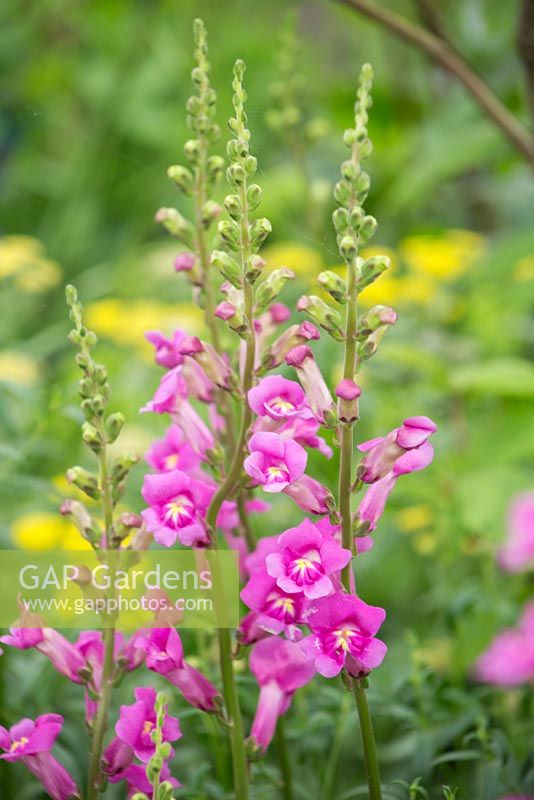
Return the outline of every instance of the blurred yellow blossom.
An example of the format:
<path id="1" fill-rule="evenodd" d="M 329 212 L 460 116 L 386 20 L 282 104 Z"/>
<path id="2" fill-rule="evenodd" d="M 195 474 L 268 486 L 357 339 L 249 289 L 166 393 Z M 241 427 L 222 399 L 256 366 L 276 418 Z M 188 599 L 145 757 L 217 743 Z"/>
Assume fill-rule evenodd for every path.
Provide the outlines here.
<path id="1" fill-rule="evenodd" d="M 471 231 L 455 229 L 451 229 L 438 235 L 428 234 L 415 235 L 404 238 L 399 245 L 399 251 L 403 259 L 409 267 L 416 271 L 443 281 L 452 281 L 467 270 L 469 266 L 479 259 L 485 251 L 486 241 L 482 235 Z"/>
<path id="2" fill-rule="evenodd" d="M 147 354 L 152 352 L 152 347 L 145 341 L 145 331 L 157 328 L 168 335 L 175 328 L 182 328 L 192 335 L 201 333 L 203 326 L 203 312 L 192 303 L 163 304 L 150 300 L 125 300 L 117 298 L 109 298 L 90 303 L 86 309 L 86 324 L 100 336 L 110 339 L 122 345 L 130 345 L 141 349 Z"/>
<path id="3" fill-rule="evenodd" d="M 84 540 L 76 528 L 69 520 L 62 517 L 57 513 L 42 511 L 34 511 L 22 515 L 13 522 L 10 532 L 11 538 L 14 544 L 23 549 L 48 550 L 48 549 L 83 550 L 90 549 L 89 543 Z"/>
<path id="4" fill-rule="evenodd" d="M 419 663 L 437 672 L 446 672 L 451 665 L 453 653 L 453 644 L 451 639 L 443 637 L 430 640 L 419 645 L 413 654 L 414 659 Z"/>
<path id="5" fill-rule="evenodd" d="M 313 248 L 293 242 L 281 242 L 263 249 L 261 254 L 270 268 L 279 268 L 285 266 L 292 270 L 298 275 L 305 276 L 316 277 L 324 267 L 324 262 L 321 253 Z"/>
<path id="6" fill-rule="evenodd" d="M 429 525 L 432 519 L 431 511 L 429 507 L 425 505 L 417 505 L 408 507 L 397 512 L 395 516 L 396 523 L 399 529 L 403 532 L 410 533 L 425 527 Z"/>
<path id="7" fill-rule="evenodd" d="M 7 236 L 0 239 L 0 278 L 12 277 L 16 286 L 23 291 L 31 293 L 39 293 L 57 285 L 61 279 L 61 269 L 58 263 L 45 257 L 43 245 L 36 239 L 25 236 Z"/>
<path id="8" fill-rule="evenodd" d="M 39 362 L 31 356 L 21 352 L 13 350 L 0 351 L 0 380 L 16 383 L 22 385 L 29 386 L 33 385 L 38 381 L 39 375 Z"/>
<path id="9" fill-rule="evenodd" d="M 534 280 L 534 255 L 527 255 L 519 260 L 514 266 L 513 275 L 514 280 L 519 283 L 523 283 Z"/>
<path id="10" fill-rule="evenodd" d="M 416 534 L 411 541 L 414 550 L 421 555 L 431 555 L 437 548 L 438 543 L 436 535 L 429 531 Z"/>

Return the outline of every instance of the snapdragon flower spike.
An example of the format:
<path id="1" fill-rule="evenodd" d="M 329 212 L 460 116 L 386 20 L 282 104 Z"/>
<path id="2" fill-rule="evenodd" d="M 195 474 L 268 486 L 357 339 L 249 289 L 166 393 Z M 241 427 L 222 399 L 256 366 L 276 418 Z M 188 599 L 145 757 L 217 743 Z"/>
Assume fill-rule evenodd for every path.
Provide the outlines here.
<path id="1" fill-rule="evenodd" d="M 204 371 L 208 379 L 217 385 L 220 389 L 230 390 L 235 388 L 237 379 L 228 363 L 223 359 L 209 343 L 201 341 L 197 336 L 189 336 L 184 339 L 180 346 L 180 353 L 193 359 Z"/>
<path id="2" fill-rule="evenodd" d="M 358 469 L 358 478 L 365 483 L 374 483 L 392 472 L 394 477 L 424 468 L 431 462 L 433 455 L 433 449 L 427 440 L 437 429 L 436 424 L 426 416 L 417 416 L 406 419 L 399 428 L 393 430 L 384 438 L 378 438 L 359 444 L 358 449 L 366 454 Z"/>
<path id="3" fill-rule="evenodd" d="M 253 647 L 250 657 L 250 668 L 260 687 L 259 699 L 251 730 L 250 741 L 254 747 L 264 753 L 272 740 L 278 718 L 288 710 L 293 696 L 297 689 L 309 683 L 315 675 L 315 668 L 306 659 L 298 644 L 278 637 L 270 637 L 259 642 Z"/>
<path id="4" fill-rule="evenodd" d="M 127 799 L 130 800 L 140 793 L 147 796 L 151 800 L 155 800 L 152 782 L 148 778 L 146 774 L 146 766 L 134 763 L 129 765 L 125 770 L 109 778 L 110 783 L 126 782 L 127 788 Z M 181 784 L 171 775 L 168 764 L 164 762 L 160 776 L 160 780 L 171 784 L 173 788 L 180 788 Z"/>
<path id="5" fill-rule="evenodd" d="M 248 445 L 250 455 L 245 459 L 244 464 L 245 471 L 268 493 L 279 493 L 304 475 L 307 462 L 307 453 L 301 446 L 292 440 L 284 441 L 274 432 L 260 432 L 254 434 L 250 439 Z"/>
<path id="6" fill-rule="evenodd" d="M 212 712 L 217 711 L 219 707 L 219 693 L 216 687 L 197 670 L 185 661 L 181 639 L 177 631 L 173 628 L 154 628 L 138 637 L 138 644 L 146 653 L 146 667 L 160 674 L 179 689 L 187 702 L 203 711 Z"/>
<path id="7" fill-rule="evenodd" d="M 300 345 L 306 344 L 309 341 L 320 339 L 320 333 L 317 327 L 310 322 L 306 321 L 300 324 L 296 324 L 289 327 L 274 341 L 261 357 L 260 364 L 260 369 L 267 370 L 273 369 L 283 364 L 286 356 L 291 350 Z"/>
<path id="8" fill-rule="evenodd" d="M 200 477 L 201 473 L 200 467 L 201 459 L 185 438 L 183 433 L 177 425 L 171 425 L 167 430 L 163 438 L 155 441 L 146 454 L 146 461 L 156 472 L 167 472 L 178 469 L 196 477 Z"/>
<path id="9" fill-rule="evenodd" d="M 527 606 L 517 628 L 506 629 L 496 636 L 494 640 L 476 662 L 475 671 L 476 677 L 481 681 L 503 687 L 511 687 L 529 684 L 534 684 L 534 602 L 530 602 Z"/>
<path id="10" fill-rule="evenodd" d="M 386 616 L 384 609 L 368 605 L 356 596 L 339 592 L 316 601 L 316 610 L 309 615 L 308 622 L 312 634 L 299 643 L 308 658 L 313 661 L 318 672 L 325 677 L 330 678 L 339 674 L 344 667 L 352 677 L 362 677 L 380 665 L 387 651 L 386 645 L 375 636 Z"/>
<path id="11" fill-rule="evenodd" d="M 146 475 L 142 489 L 142 495 L 149 508 L 144 510 L 141 514 L 149 531 L 153 533 L 155 540 L 166 547 L 174 545 L 177 539 L 185 546 L 200 547 L 208 545 L 210 540 L 205 524 L 205 515 L 215 489 L 213 485 L 191 477 L 181 470 L 175 470 L 165 473 Z"/>
<path id="12" fill-rule="evenodd" d="M 88 682 L 90 674 L 86 660 L 76 647 L 56 630 L 44 627 L 24 627 L 10 629 L 10 634 L 0 637 L 1 643 L 23 650 L 34 648 L 48 658 L 56 670 L 74 683 L 81 684 Z M 21 620 L 24 625 L 33 623 L 29 617 L 23 614 Z M 34 622 L 38 623 L 37 617 Z"/>
<path id="13" fill-rule="evenodd" d="M 293 640 L 300 638 L 302 634 L 298 626 L 305 622 L 305 614 L 308 604 L 307 600 L 302 590 L 289 592 L 277 585 L 277 580 L 270 575 L 265 565 L 255 569 L 240 595 L 243 602 L 252 612 L 241 621 L 239 640 L 244 644 L 249 644 L 263 635 L 257 633 L 257 629 L 273 634 L 284 633 L 288 639 Z"/>
<path id="14" fill-rule="evenodd" d="M 45 791 L 52 800 L 74 800 L 81 797 L 79 790 L 70 774 L 51 754 L 51 750 L 63 726 L 63 717 L 56 714 L 44 714 L 33 720 L 26 718 L 22 719 L 8 730 L 0 725 L 0 747 L 4 752 L 0 754 L 0 759 L 12 763 L 18 761 L 22 762 L 42 784 Z"/>
<path id="15" fill-rule="evenodd" d="M 290 350 L 285 359 L 287 364 L 295 369 L 306 394 L 313 413 L 322 424 L 332 424 L 335 413 L 334 403 L 326 382 L 310 348 L 306 345 L 300 345 Z"/>
<path id="16" fill-rule="evenodd" d="M 351 551 L 340 546 L 331 535 L 320 531 L 309 519 L 304 519 L 299 526 L 287 530 L 281 534 L 278 540 L 279 551 L 268 555 L 266 559 L 266 568 L 270 576 L 276 579 L 277 586 L 288 594 L 303 593 L 306 598 L 315 599 L 327 596 L 333 592 L 334 586 L 331 577 L 348 564 L 352 556 Z"/>
<path id="17" fill-rule="evenodd" d="M 534 492 L 527 492 L 518 496 L 513 502 L 508 515 L 508 527 L 505 545 L 501 548 L 498 559 L 501 568 L 507 572 L 512 573 L 524 571 L 534 567 Z"/>
<path id="18" fill-rule="evenodd" d="M 307 405 L 306 396 L 300 385 L 294 381 L 289 380 L 280 375 L 273 375 L 262 378 L 258 385 L 248 391 L 248 402 L 252 411 L 260 417 L 267 416 L 276 421 L 287 420 L 309 410 Z"/>
<path id="19" fill-rule="evenodd" d="M 340 421 L 346 423 L 352 423 L 358 420 L 359 416 L 359 405 L 358 400 L 361 394 L 361 389 L 353 380 L 346 378 L 341 381 L 335 388 L 335 393 L 338 398 L 337 414 Z"/>
<path id="20" fill-rule="evenodd" d="M 121 705 L 119 718 L 115 726 L 116 737 L 105 750 L 103 756 L 104 768 L 107 774 L 116 774 L 127 767 L 132 761 L 134 756 L 144 763 L 148 762 L 155 752 L 156 746 L 152 739 L 152 732 L 155 728 L 157 719 L 154 707 L 156 699 L 156 690 L 149 687 L 139 687 L 134 690 L 136 701 L 133 705 Z M 171 743 L 178 740 L 182 735 L 178 719 L 166 714 L 164 720 L 162 728 L 162 741 Z M 130 760 L 127 761 L 126 749 L 130 754 Z"/>

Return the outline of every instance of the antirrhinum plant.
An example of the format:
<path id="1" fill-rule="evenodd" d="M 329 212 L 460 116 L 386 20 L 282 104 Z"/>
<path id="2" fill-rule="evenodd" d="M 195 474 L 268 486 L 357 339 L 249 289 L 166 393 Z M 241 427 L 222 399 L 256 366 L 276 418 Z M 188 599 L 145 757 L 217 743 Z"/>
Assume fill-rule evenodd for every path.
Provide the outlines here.
<path id="1" fill-rule="evenodd" d="M 167 712 L 166 701 L 150 685 L 135 688 L 133 704 L 121 706 L 113 736 L 107 735 L 113 688 L 124 673 L 144 666 L 176 689 L 187 703 L 219 720 L 231 746 L 234 798 L 248 800 L 254 762 L 264 757 L 275 735 L 284 798 L 292 799 L 291 758 L 282 721 L 297 691 L 320 675 L 354 694 L 370 800 L 382 798 L 377 752 L 366 691 L 372 671 L 379 667 L 388 649 L 377 635 L 387 613 L 369 604 L 356 591 L 353 565 L 373 544 L 372 536 L 399 477 L 426 467 L 434 455 L 429 439 L 437 427 L 427 416 L 412 416 L 384 435 L 355 445 L 361 389 L 356 380 L 363 363 L 378 352 L 383 336 L 396 320 L 395 310 L 381 304 L 360 315 L 357 297 L 389 267 L 386 256 L 364 260 L 358 253 L 375 233 L 377 221 L 363 210 L 371 179 L 362 167 L 372 150 L 367 129 L 373 70 L 365 64 L 360 75 L 353 125 L 343 136 L 349 152 L 333 194 L 338 207 L 332 217 L 346 274 L 327 270 L 318 277 L 318 293 L 300 297 L 296 310 L 310 318 L 297 320 L 278 297 L 294 274 L 285 267 L 269 272 L 259 251 L 272 229 L 269 221 L 259 215 L 263 192 L 254 179 L 258 169 L 247 121 L 243 60 L 235 62 L 226 173 L 230 190 L 222 207 L 213 199 L 216 186 L 226 162 L 210 150 L 220 133 L 215 121 L 215 93 L 210 84 L 205 26 L 199 19 L 194 24 L 195 47 L 194 92 L 186 107 L 192 138 L 184 145 L 188 166 L 172 165 L 168 175 L 192 201 L 193 220 L 174 208 L 160 209 L 155 216 L 182 245 L 174 267 L 190 281 L 194 299 L 204 311 L 206 339 L 183 330 L 146 332 L 164 374 L 153 398 L 141 410 L 168 416 L 169 428 L 146 455 L 152 471 L 145 476 L 142 492 L 146 507 L 140 516 L 117 512 L 127 475 L 137 458 L 128 453 L 113 459 L 108 452 L 125 422 L 120 414 L 106 415 L 110 391 L 105 368 L 92 359 L 97 337 L 85 327 L 75 288 L 66 289 L 81 376 L 82 437 L 99 462 L 98 474 L 78 466 L 68 471 L 69 481 L 102 507 L 99 520 L 79 501 L 66 501 L 62 508 L 101 557 L 147 548 L 152 540 L 161 547 L 216 551 L 229 548 L 237 551 L 243 587 L 240 598 L 248 610 L 234 633 L 225 626 L 217 630 L 221 693 L 186 657 L 180 634 L 169 616 L 124 640 L 110 615 L 104 633 L 85 631 L 74 644 L 33 617 L 1 640 L 8 646 L 39 649 L 66 678 L 85 687 L 87 722 L 91 739 L 89 775 L 85 795 L 50 752 L 64 720 L 53 713 L 0 730 L 3 759 L 24 761 L 54 800 L 99 800 L 109 783 L 125 782 L 129 799 L 171 800 L 175 785 L 168 764 L 181 733 L 178 720 Z M 257 539 L 251 514 L 268 512 L 274 495 L 284 495 L 303 513 L 299 524 L 284 530 L 273 514 L 274 535 Z M 323 334 L 333 339 L 342 363 L 342 380 L 330 388 L 311 347 Z M 244 720 L 235 673 L 236 658 L 245 660 L 260 689 L 254 719 Z M 309 450 L 339 461 L 337 486 L 328 488 L 309 472 Z"/>

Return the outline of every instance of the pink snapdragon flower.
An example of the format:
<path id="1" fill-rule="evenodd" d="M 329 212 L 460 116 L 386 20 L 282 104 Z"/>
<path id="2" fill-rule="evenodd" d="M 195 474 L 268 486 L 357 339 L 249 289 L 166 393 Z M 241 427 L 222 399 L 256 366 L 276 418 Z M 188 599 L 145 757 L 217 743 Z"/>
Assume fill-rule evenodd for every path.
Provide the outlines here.
<path id="1" fill-rule="evenodd" d="M 497 635 L 485 652 L 478 658 L 475 668 L 477 678 L 481 681 L 503 687 L 510 687 L 534 683 L 534 601 L 527 605 L 518 627 L 506 629 Z"/>
<path id="2" fill-rule="evenodd" d="M 173 628 L 155 628 L 139 636 L 138 645 L 145 650 L 147 668 L 160 674 L 179 689 L 187 702 L 203 711 L 217 711 L 219 694 L 216 687 L 199 672 L 184 660 L 183 646 L 178 632 Z"/>
<path id="3" fill-rule="evenodd" d="M 165 473 L 145 475 L 142 494 L 149 507 L 141 513 L 149 531 L 153 533 L 156 541 L 167 547 L 174 545 L 177 539 L 184 545 L 197 547 L 206 546 L 210 540 L 205 524 L 205 515 L 214 492 L 214 486 L 191 477 L 180 470 L 175 470 Z"/>
<path id="4" fill-rule="evenodd" d="M 285 422 L 276 431 L 283 440 L 292 439 L 302 446 L 317 450 L 328 459 L 332 458 L 333 453 L 332 449 L 323 438 L 317 435 L 321 425 L 319 421 L 311 414 L 308 416 L 296 416 L 289 419 Z"/>
<path id="5" fill-rule="evenodd" d="M 315 612 L 311 613 L 307 622 L 313 634 L 299 642 L 309 660 L 313 661 L 318 672 L 326 678 L 337 676 L 344 667 L 353 677 L 361 677 L 380 665 L 387 651 L 387 647 L 381 640 L 374 638 L 386 616 L 384 609 L 368 605 L 355 596 L 339 592 L 317 601 Z"/>
<path id="6" fill-rule="evenodd" d="M 174 260 L 174 268 L 176 272 L 188 272 L 192 270 L 195 266 L 197 259 L 196 255 L 193 253 L 184 251 L 180 253 Z"/>
<path id="7" fill-rule="evenodd" d="M 287 353 L 285 360 L 287 364 L 295 369 L 306 394 L 312 411 L 318 420 L 322 423 L 330 421 L 335 411 L 334 403 L 329 389 L 310 347 L 306 345 L 299 345 Z"/>
<path id="8" fill-rule="evenodd" d="M 152 739 L 151 734 L 155 727 L 157 719 L 154 707 L 156 700 L 156 690 L 150 687 L 139 687 L 134 690 L 136 701 L 133 705 L 121 705 L 119 718 L 115 726 L 116 736 L 103 753 L 104 772 L 109 775 L 117 774 L 128 766 L 132 761 L 134 756 L 144 763 L 148 763 L 155 751 L 155 745 Z M 178 719 L 166 714 L 162 728 L 163 742 L 175 742 L 182 736 Z"/>
<path id="9" fill-rule="evenodd" d="M 24 627 L 20 628 L 11 628 L 10 634 L 0 637 L 2 643 L 22 650 L 34 648 L 40 652 L 48 658 L 56 670 L 73 682 L 79 684 L 87 683 L 90 675 L 87 662 L 76 646 L 54 629 L 45 627 Z M 22 624 L 33 624 L 31 615 L 22 615 L 21 620 Z M 37 616 L 34 621 L 39 622 Z"/>
<path id="10" fill-rule="evenodd" d="M 244 465 L 245 470 L 266 492 L 273 493 L 280 492 L 293 483 L 303 475 L 307 464 L 307 453 L 301 446 L 292 440 L 284 441 L 274 432 L 260 432 L 253 434 L 248 443 L 250 454 L 245 460 Z"/>
<path id="11" fill-rule="evenodd" d="M 278 717 L 284 714 L 288 709 L 295 691 L 311 681 L 315 674 L 315 668 L 307 660 L 299 646 L 293 642 L 276 637 L 270 637 L 259 642 L 253 647 L 250 657 L 250 668 L 260 687 L 260 694 L 258 704 L 252 725 L 250 738 L 256 747 L 264 753 L 267 749 L 274 734 Z"/>
<path id="12" fill-rule="evenodd" d="M 156 391 L 152 399 L 146 405 L 141 408 L 141 413 L 151 412 L 160 414 L 167 413 L 171 414 L 174 413 L 182 400 L 186 400 L 188 396 L 188 390 L 181 367 L 175 367 L 164 374 Z"/>
<path id="13" fill-rule="evenodd" d="M 307 518 L 299 526 L 287 530 L 281 534 L 278 540 L 279 551 L 268 555 L 266 559 L 266 568 L 270 576 L 276 579 L 277 586 L 288 594 L 303 593 L 306 598 L 316 599 L 333 593 L 334 585 L 330 576 L 338 572 L 350 562 L 352 555 L 351 551 L 340 546 L 331 535 L 322 532 Z"/>
<path id="14" fill-rule="evenodd" d="M 21 761 L 42 784 L 46 793 L 54 800 L 73 800 L 80 797 L 79 790 L 69 773 L 51 754 L 51 750 L 63 726 L 63 717 L 56 714 L 44 714 L 33 720 L 26 718 L 22 719 L 8 730 L 0 725 L 0 747 L 4 752 L 0 755 L 0 759 L 10 762 Z"/>
<path id="15" fill-rule="evenodd" d="M 309 320 L 304 322 L 290 326 L 275 340 L 263 355 L 261 361 L 262 365 L 267 369 L 272 369 L 282 364 L 286 356 L 292 349 L 309 341 L 320 339 L 320 332 Z"/>
<path id="16" fill-rule="evenodd" d="M 513 502 L 509 511 L 507 539 L 499 554 L 499 565 L 506 571 L 512 573 L 519 572 L 530 569 L 534 569 L 534 492 L 530 491 L 519 495 Z"/>
<path id="17" fill-rule="evenodd" d="M 241 633 L 240 639 L 245 644 L 251 643 L 249 633 L 251 629 L 259 629 L 274 634 L 284 633 L 289 639 L 294 640 L 302 636 L 298 625 L 305 623 L 305 612 L 308 606 L 308 601 L 302 591 L 289 592 L 280 587 L 274 577 L 270 575 L 264 565 L 254 570 L 249 580 L 241 592 L 240 596 L 243 602 L 253 612 L 243 619 L 240 627 Z M 255 631 L 254 638 L 259 635 Z"/>
<path id="18" fill-rule="evenodd" d="M 292 483 L 284 489 L 284 493 L 292 498 L 295 503 L 306 513 L 321 515 L 329 514 L 335 507 L 335 500 L 329 489 L 312 477 L 304 474 L 302 477 Z"/>
<path id="19" fill-rule="evenodd" d="M 286 379 L 279 375 L 271 375 L 263 378 L 256 387 L 249 390 L 248 395 L 248 400 L 251 410 L 260 417 L 267 416 L 276 421 L 286 420 L 303 413 L 307 410 L 309 414 L 305 393 L 298 383 Z"/>
<path id="20" fill-rule="evenodd" d="M 200 457 L 186 440 L 180 428 L 176 425 L 171 425 L 167 430 L 163 438 L 154 442 L 146 454 L 146 461 L 156 472 L 166 472 L 179 469 L 192 475 L 200 472 Z"/>
<path id="21" fill-rule="evenodd" d="M 373 483 L 389 475 L 394 477 L 422 469 L 432 461 L 433 455 L 433 449 L 427 440 L 437 429 L 435 423 L 427 417 L 423 416 L 407 418 L 399 428 L 393 430 L 384 438 L 378 438 L 359 444 L 358 449 L 366 454 L 358 469 L 358 478 L 365 483 Z"/>
<path id="22" fill-rule="evenodd" d="M 154 356 L 156 363 L 168 369 L 172 369 L 183 364 L 184 358 L 179 349 L 182 342 L 187 336 L 186 332 L 178 329 L 173 332 L 172 338 L 168 338 L 162 332 L 155 330 L 150 330 L 145 333 L 145 337 L 149 343 L 153 345 L 155 350 Z"/>
<path id="23" fill-rule="evenodd" d="M 184 356 L 189 356 L 204 372 L 207 378 L 220 388 L 228 390 L 236 385 L 235 377 L 231 368 L 225 359 L 217 353 L 217 352 L 210 343 L 201 341 L 197 336 L 186 336 L 180 344 L 179 352 Z"/>

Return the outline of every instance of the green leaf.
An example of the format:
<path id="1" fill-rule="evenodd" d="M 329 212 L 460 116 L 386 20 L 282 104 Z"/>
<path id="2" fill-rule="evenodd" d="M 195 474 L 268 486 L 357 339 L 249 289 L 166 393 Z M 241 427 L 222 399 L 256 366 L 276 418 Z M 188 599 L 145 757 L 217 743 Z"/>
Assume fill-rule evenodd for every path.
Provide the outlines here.
<path id="1" fill-rule="evenodd" d="M 514 357 L 489 360 L 482 363 L 477 363 L 463 366 L 451 371 L 449 378 L 451 387 L 458 392 L 504 397 L 534 398 L 534 364 L 528 360 Z"/>

